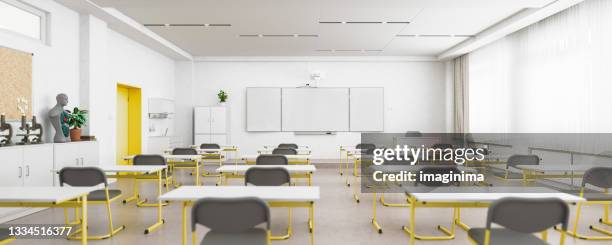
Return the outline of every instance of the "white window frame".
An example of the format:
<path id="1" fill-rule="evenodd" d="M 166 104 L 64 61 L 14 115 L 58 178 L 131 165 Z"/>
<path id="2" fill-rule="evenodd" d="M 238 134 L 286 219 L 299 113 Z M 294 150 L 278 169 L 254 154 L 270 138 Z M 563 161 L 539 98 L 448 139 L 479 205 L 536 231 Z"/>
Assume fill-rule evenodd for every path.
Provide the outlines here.
<path id="1" fill-rule="evenodd" d="M 40 37 L 39 39 L 29 36 L 23 34 L 15 31 L 3 29 L 1 27 L 0 30 L 16 34 L 34 40 L 39 41 L 45 44 L 49 44 L 49 24 L 48 26 L 49 20 L 49 13 L 45 11 L 40 9 L 18 0 L 0 0 L 2 2 L 15 7 L 32 14 L 38 16 L 40 19 Z"/>

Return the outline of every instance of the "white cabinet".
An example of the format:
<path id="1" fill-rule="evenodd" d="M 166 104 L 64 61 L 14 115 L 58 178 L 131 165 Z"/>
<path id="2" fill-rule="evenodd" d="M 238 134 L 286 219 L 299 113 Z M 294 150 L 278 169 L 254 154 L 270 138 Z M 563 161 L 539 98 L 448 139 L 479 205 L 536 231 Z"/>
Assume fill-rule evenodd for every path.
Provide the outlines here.
<path id="1" fill-rule="evenodd" d="M 199 145 L 203 143 L 216 143 L 222 145 L 228 144 L 228 116 L 227 107 L 221 106 L 210 106 L 206 107 L 194 107 L 194 144 Z"/>
<path id="2" fill-rule="evenodd" d="M 36 186 L 53 186 L 53 144 L 41 144 L 39 145 L 16 146 L 0 147 L 0 161 L 2 164 L 2 168 L 0 172 L 0 186 L 7 187 Z M 28 209 L 26 208 L 0 208 L 0 219 L 16 215 Z"/>
<path id="3" fill-rule="evenodd" d="M 99 147 L 98 142 L 94 141 L 79 141 L 81 142 L 58 143 L 54 144 L 54 150 L 53 154 L 54 164 L 54 168 L 58 170 L 70 166 L 95 166 L 99 165 Z M 55 185 L 58 185 L 58 178 L 54 178 L 55 180 Z"/>
<path id="4" fill-rule="evenodd" d="M 23 179 L 23 147 L 4 147 L 0 149 L 0 162 L 2 162 L 2 171 L 0 171 L 0 186 L 7 187 L 22 186 L 23 182 L 22 177 Z"/>

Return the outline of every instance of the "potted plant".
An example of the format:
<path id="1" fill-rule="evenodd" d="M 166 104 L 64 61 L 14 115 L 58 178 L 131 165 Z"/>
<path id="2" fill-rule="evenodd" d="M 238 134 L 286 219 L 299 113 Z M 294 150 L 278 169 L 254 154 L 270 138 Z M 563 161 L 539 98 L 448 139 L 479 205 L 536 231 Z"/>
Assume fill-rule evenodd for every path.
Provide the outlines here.
<path id="1" fill-rule="evenodd" d="M 226 101 L 228 97 L 227 93 L 223 90 L 220 90 L 217 95 L 219 100 L 219 103 L 223 106 Z"/>
<path id="2" fill-rule="evenodd" d="M 81 128 L 85 125 L 86 125 L 87 118 L 86 116 L 88 112 L 87 110 L 81 110 L 77 107 L 75 107 L 71 113 L 69 110 L 66 111 L 68 115 L 67 118 L 67 124 L 71 127 L 70 131 L 70 135 L 71 141 L 80 141 L 81 139 Z"/>

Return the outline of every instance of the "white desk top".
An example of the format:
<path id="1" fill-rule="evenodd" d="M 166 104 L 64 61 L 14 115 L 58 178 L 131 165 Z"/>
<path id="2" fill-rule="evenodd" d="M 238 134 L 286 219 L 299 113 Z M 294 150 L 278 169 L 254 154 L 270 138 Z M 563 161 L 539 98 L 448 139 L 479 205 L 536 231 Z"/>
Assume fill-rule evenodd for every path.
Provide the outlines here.
<path id="1" fill-rule="evenodd" d="M 261 168 L 275 168 L 279 167 L 284 168 L 290 173 L 312 173 L 316 171 L 316 167 L 313 165 L 225 165 L 216 169 L 216 172 L 221 173 L 236 173 L 243 174 L 249 169 L 254 167 Z"/>
<path id="2" fill-rule="evenodd" d="M 59 203 L 77 198 L 100 188 L 98 187 L 0 187 L 0 202 L 26 202 L 55 203 Z"/>
<path id="3" fill-rule="evenodd" d="M 168 166 L 160 165 L 116 165 L 112 166 L 97 166 L 105 172 L 111 172 L 116 173 L 120 172 L 125 173 L 153 173 L 157 172 L 166 168 Z"/>
<path id="4" fill-rule="evenodd" d="M 221 149 L 207 149 L 205 150 L 222 151 L 231 151 L 236 150 L 239 148 L 236 146 L 221 146 L 220 145 Z M 191 145 L 190 148 L 200 149 L 200 145 Z"/>
<path id="5" fill-rule="evenodd" d="M 515 168 L 523 170 L 528 170 L 542 172 L 584 172 L 591 168 L 596 167 L 598 166 L 596 165 L 551 165 L 547 164 L 545 165 L 539 164 L 541 165 L 516 165 Z"/>
<path id="6" fill-rule="evenodd" d="M 309 160 L 311 156 L 312 155 L 283 155 L 285 156 L 290 160 Z M 260 155 L 243 155 L 242 158 L 242 160 L 256 160 L 256 158 Z"/>
<path id="7" fill-rule="evenodd" d="M 431 192 L 411 193 L 410 190 L 411 187 L 406 187 L 408 194 L 415 197 L 417 201 L 426 202 L 491 202 L 506 197 L 540 198 L 548 198 L 552 197 L 559 198 L 566 202 L 581 202 L 586 200 L 577 196 L 542 187 L 446 187 L 432 190 Z"/>
<path id="8" fill-rule="evenodd" d="M 199 160 L 203 157 L 200 155 L 164 155 L 162 156 L 168 160 Z M 134 155 L 129 155 L 122 158 L 125 160 L 134 160 L 132 159 L 136 156 Z"/>
<path id="9" fill-rule="evenodd" d="M 182 186 L 164 194 L 160 198 L 161 201 L 193 201 L 198 199 L 207 197 L 224 198 L 249 197 L 257 197 L 262 199 L 265 201 L 287 201 L 291 202 L 312 201 L 316 201 L 320 199 L 320 191 L 318 186 Z"/>

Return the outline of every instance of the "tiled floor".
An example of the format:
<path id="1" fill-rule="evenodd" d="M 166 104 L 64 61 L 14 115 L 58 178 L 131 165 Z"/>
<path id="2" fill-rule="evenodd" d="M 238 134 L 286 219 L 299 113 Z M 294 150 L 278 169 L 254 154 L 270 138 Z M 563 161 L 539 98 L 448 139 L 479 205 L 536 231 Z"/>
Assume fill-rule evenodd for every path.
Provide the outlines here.
<path id="1" fill-rule="evenodd" d="M 408 236 L 401 231 L 401 226 L 408 222 L 409 210 L 405 208 L 382 207 L 379 203 L 379 221 L 383 227 L 384 233 L 379 235 L 371 226 L 372 206 L 372 194 L 361 195 L 361 203 L 357 204 L 352 197 L 351 190 L 344 185 L 344 178 L 337 173 L 337 168 L 319 168 L 314 178 L 314 184 L 321 187 L 321 199 L 315 206 L 315 243 L 328 245 L 347 244 L 409 244 Z M 181 235 L 181 203 L 173 203 L 164 209 L 166 224 L 152 234 L 143 234 L 145 227 L 155 222 L 156 208 L 136 208 L 134 204 L 124 205 L 119 202 L 113 206 L 114 220 L 117 225 L 125 224 L 128 228 L 109 240 L 91 241 L 90 244 L 145 244 L 149 245 L 166 244 L 180 244 Z M 417 214 L 417 232 L 425 234 L 439 234 L 434 230 L 437 224 L 449 224 L 452 210 L 446 209 L 418 209 Z M 309 235 L 307 228 L 307 211 L 297 209 L 293 211 L 294 235 L 288 240 L 271 242 L 275 244 L 310 244 Z M 50 209 L 12 222 L 13 223 L 63 223 L 63 209 Z M 98 234 L 106 231 L 106 212 L 103 206 L 90 207 L 90 234 Z M 461 218 L 470 226 L 484 226 L 486 209 L 463 209 Z M 594 224 L 603 212 L 600 206 L 586 207 L 581 220 L 581 231 L 596 235 L 588 230 L 588 224 Z M 273 232 L 276 234 L 284 232 L 287 222 L 285 209 L 273 209 Z M 459 229 L 454 240 L 446 241 L 417 241 L 417 244 L 469 244 L 464 231 Z M 79 241 L 55 240 L 18 240 L 12 244 L 79 244 Z M 566 244 L 612 244 L 612 241 L 587 241 L 568 238 Z M 117 185 L 124 191 L 124 196 L 131 193 L 131 180 L 120 180 Z M 399 202 L 404 201 L 401 194 L 386 195 L 389 202 Z M 548 235 L 552 244 L 558 244 L 559 233 L 552 231 Z M 145 190 L 144 194 L 150 196 L 154 193 L 154 186 L 143 186 Z M 204 183 L 209 186 L 215 182 L 209 178 Z M 203 235 L 205 229 L 199 229 L 199 238 Z M 234 184 L 239 184 L 239 180 L 232 180 Z M 575 215 L 572 208 L 572 217 Z"/>

